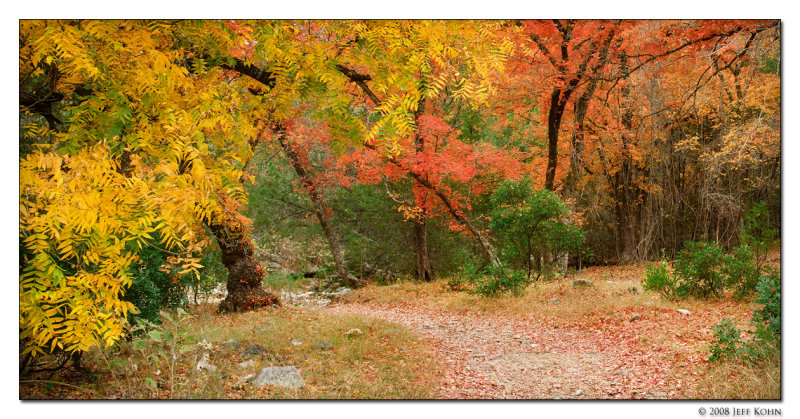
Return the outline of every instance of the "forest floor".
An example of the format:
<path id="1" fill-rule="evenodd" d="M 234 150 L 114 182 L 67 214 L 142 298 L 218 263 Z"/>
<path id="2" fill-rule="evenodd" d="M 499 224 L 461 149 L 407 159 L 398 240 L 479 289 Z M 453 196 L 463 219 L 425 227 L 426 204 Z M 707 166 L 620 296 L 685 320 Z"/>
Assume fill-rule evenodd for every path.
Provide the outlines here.
<path id="1" fill-rule="evenodd" d="M 386 399 L 774 399 L 781 398 L 780 360 L 772 359 L 760 366 L 734 361 L 708 364 L 709 348 L 714 339 L 712 327 L 729 317 L 747 331 L 755 304 L 731 298 L 673 301 L 640 288 L 645 264 L 587 268 L 572 277 L 534 283 L 522 295 L 487 298 L 469 292 L 449 290 L 445 279 L 429 283 L 403 282 L 392 285 L 374 285 L 335 296 L 329 304 L 311 291 L 309 282 L 282 290 L 283 306 L 246 313 L 217 314 L 215 302 L 192 307 L 180 338 L 200 342 L 170 366 L 167 343 L 150 342 L 142 349 L 127 341 L 111 349 L 86 352 L 83 372 L 44 373 L 20 378 L 20 399 L 112 398 L 119 399 L 187 398 L 198 399 L 315 399 L 319 398 Z M 296 366 L 306 385 L 297 389 L 242 384 L 247 377 L 269 366 Z M 262 355 L 248 358 L 243 350 L 257 344 L 264 347 Z M 204 357 L 214 366 L 214 371 L 198 371 L 198 360 Z M 593 286 L 575 287 L 574 277 L 592 281 Z"/>
<path id="2" fill-rule="evenodd" d="M 594 282 L 592 287 L 573 287 L 571 278 L 541 283 L 530 287 L 524 296 L 487 299 L 467 293 L 446 290 L 444 281 L 428 284 L 410 283 L 361 289 L 325 309 L 331 312 L 364 316 L 399 324 L 415 332 L 434 347 L 434 357 L 445 373 L 439 398 L 604 399 L 694 399 L 740 397 L 779 398 L 779 369 L 773 369 L 770 383 L 760 389 L 736 389 L 734 395 L 719 390 L 719 381 L 736 382 L 741 386 L 764 385 L 758 378 L 753 384 L 753 377 L 734 377 L 745 372 L 740 368 L 715 368 L 706 362 L 713 339 L 712 327 L 727 317 L 747 327 L 754 305 L 731 299 L 672 302 L 654 293 L 640 291 L 644 264 L 628 266 L 588 268 L 577 276 Z M 753 376 L 764 372 L 749 371 Z"/>

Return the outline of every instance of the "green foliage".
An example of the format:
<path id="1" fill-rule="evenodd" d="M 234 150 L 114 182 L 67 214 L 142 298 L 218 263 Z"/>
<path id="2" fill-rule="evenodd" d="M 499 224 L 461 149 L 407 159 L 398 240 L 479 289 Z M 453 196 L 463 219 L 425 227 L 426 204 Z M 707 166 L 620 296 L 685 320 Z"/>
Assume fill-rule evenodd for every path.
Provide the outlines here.
<path id="1" fill-rule="evenodd" d="M 780 276 L 775 271 L 762 276 L 757 286 L 758 296 L 755 302 L 762 306 L 752 314 L 751 323 L 755 326 L 754 337 L 748 341 L 742 341 L 740 337 L 741 333 L 729 319 L 725 319 L 719 324 L 713 327 L 715 340 L 710 349 L 711 355 L 708 362 L 715 362 L 723 359 L 735 357 L 756 363 L 770 356 L 780 348 L 781 329 Z"/>
<path id="2" fill-rule="evenodd" d="M 468 263 L 464 265 L 462 276 L 472 285 L 474 293 L 479 294 L 485 297 L 496 297 L 508 293 L 515 295 L 522 295 L 529 281 L 520 271 L 511 269 L 505 266 L 496 267 L 491 265 L 487 266 L 483 271 L 477 269 L 473 263 Z"/>
<path id="3" fill-rule="evenodd" d="M 721 323 L 712 327 L 715 340 L 710 348 L 711 356 L 708 361 L 715 362 L 725 358 L 729 358 L 736 355 L 741 349 L 740 331 L 736 327 L 736 323 L 725 317 Z"/>
<path id="4" fill-rule="evenodd" d="M 666 260 L 662 260 L 658 265 L 648 264 L 645 269 L 643 288 L 647 290 L 657 291 L 663 295 L 668 297 L 673 294 L 675 287 L 675 283 L 670 273 L 670 268 L 668 263 Z"/>
<path id="5" fill-rule="evenodd" d="M 779 341 L 781 336 L 781 289 L 780 276 L 777 270 L 762 276 L 757 286 L 758 296 L 755 302 L 763 307 L 754 312 L 753 316 L 753 320 L 757 325 L 757 336 L 765 340 Z"/>
<path id="6" fill-rule="evenodd" d="M 533 267 L 530 259 L 548 254 L 557 255 L 566 252 L 578 252 L 586 234 L 578 227 L 563 222 L 568 210 L 563 202 L 550 190 L 534 190 L 531 179 L 524 178 L 518 181 L 509 180 L 500 185 L 491 197 L 490 228 L 502 241 L 502 254 L 507 263 L 527 268 L 529 277 Z"/>
<path id="7" fill-rule="evenodd" d="M 139 251 L 139 260 L 132 267 L 132 282 L 130 287 L 123 296 L 123 300 L 131 302 L 137 308 L 138 312 L 134 317 L 158 324 L 161 320 L 159 311 L 169 308 L 173 309 L 181 306 L 186 303 L 186 295 L 180 279 L 173 272 L 161 270 L 166 263 L 166 257 L 164 253 L 152 248 L 146 247 Z"/>
<path id="8" fill-rule="evenodd" d="M 674 279 L 677 284 L 675 294 L 679 297 L 684 297 L 689 295 L 700 298 L 708 298 L 712 296 L 720 297 L 724 287 L 721 269 L 723 262 L 723 250 L 715 243 L 710 243 L 702 242 L 687 242 L 675 261 L 674 268 Z"/>
<path id="9" fill-rule="evenodd" d="M 193 316 L 182 309 L 178 307 L 175 312 L 159 311 L 159 324 L 140 319 L 137 325 L 132 328 L 132 333 L 139 337 L 132 341 L 133 349 L 141 352 L 143 357 L 148 360 L 149 367 L 154 376 L 159 375 L 162 368 L 168 373 L 170 395 L 175 398 L 178 394 L 178 385 L 175 381 L 177 377 L 176 366 L 180 364 L 182 358 L 196 349 L 205 349 L 205 345 L 196 343 L 197 338 L 189 333 L 188 320 Z M 145 383 L 156 391 L 158 388 L 157 379 L 146 377 Z M 191 383 L 187 383 L 184 387 L 191 388 Z"/>
<path id="10" fill-rule="evenodd" d="M 724 257 L 724 264 L 720 270 L 725 279 L 725 286 L 731 288 L 735 288 L 737 297 L 743 297 L 751 294 L 756 291 L 756 287 L 761 275 L 760 268 L 755 259 L 752 248 L 746 244 L 742 244 L 731 251 L 732 252 Z"/>
<path id="11" fill-rule="evenodd" d="M 753 251 L 760 264 L 765 259 L 767 251 L 775 244 L 778 238 L 778 233 L 777 229 L 773 228 L 770 219 L 770 215 L 766 203 L 762 201 L 752 206 L 745 215 L 743 228 L 740 234 L 740 241 L 744 244 L 749 245 Z"/>

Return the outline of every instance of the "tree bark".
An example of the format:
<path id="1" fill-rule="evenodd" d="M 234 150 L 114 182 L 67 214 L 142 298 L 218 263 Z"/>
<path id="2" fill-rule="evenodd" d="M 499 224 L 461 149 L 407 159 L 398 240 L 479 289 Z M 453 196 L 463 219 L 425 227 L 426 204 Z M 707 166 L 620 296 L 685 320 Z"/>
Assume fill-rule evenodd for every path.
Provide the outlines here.
<path id="1" fill-rule="evenodd" d="M 424 213 L 421 218 L 417 220 L 415 219 L 413 223 L 417 278 L 420 281 L 431 282 L 434 278 L 434 276 L 429 256 L 429 251 L 427 241 L 427 222 Z"/>
<path id="2" fill-rule="evenodd" d="M 556 87 L 551 94 L 551 103 L 550 110 L 548 114 L 548 158 L 545 182 L 545 189 L 552 191 L 555 189 L 555 176 L 558 157 L 557 152 L 559 131 L 563 114 L 567 100 L 571 91 L 568 90 L 562 94 L 562 90 Z"/>
<path id="3" fill-rule="evenodd" d="M 636 135 L 633 131 L 633 111 L 630 105 L 630 87 L 626 85 L 619 89 L 623 100 L 621 122 L 626 131 L 622 135 L 622 160 L 620 164 L 620 170 L 615 173 L 613 177 L 614 196 L 615 200 L 616 230 L 618 254 L 620 262 L 632 262 L 638 258 L 638 244 L 641 233 L 641 225 L 643 204 L 648 194 L 636 184 L 635 179 L 638 174 L 648 177 L 647 168 L 642 171 L 638 170 L 632 158 L 629 148 L 634 145 Z M 627 65 L 625 56 L 621 55 L 621 70 L 627 73 Z"/>
<path id="4" fill-rule="evenodd" d="M 434 276 L 429 254 L 429 250 L 427 238 L 427 213 L 424 203 L 418 217 L 414 219 L 413 224 L 415 255 L 416 262 L 417 280 L 425 282 L 429 282 L 433 280 Z M 420 120 L 420 116 L 424 114 L 426 101 L 424 96 L 419 100 L 417 109 L 415 113 L 415 122 L 416 126 L 414 139 L 415 145 L 415 153 L 419 155 L 425 152 L 425 139 L 420 134 L 419 130 Z"/>
<path id="5" fill-rule="evenodd" d="M 279 305 L 279 300 L 277 296 L 263 289 L 262 284 L 265 272 L 261 264 L 255 257 L 255 247 L 250 237 L 244 234 L 231 231 L 236 229 L 227 228 L 222 222 L 208 222 L 209 227 L 216 238 L 222 253 L 222 262 L 228 271 L 227 290 L 228 294 L 219 306 L 219 312 L 237 312 L 253 310 L 264 306 Z"/>
<path id="6" fill-rule="evenodd" d="M 319 221 L 327 241 L 333 257 L 339 279 L 346 285 L 350 287 L 358 287 L 363 286 L 363 281 L 350 274 L 346 264 L 344 250 L 342 246 L 338 235 L 332 224 L 331 213 L 321 194 L 319 192 L 314 182 L 313 175 L 307 170 L 302 158 L 287 140 L 283 127 L 278 126 L 275 130 L 277 134 L 278 140 L 285 154 L 293 168 L 303 184 L 312 203 L 312 209 Z"/>

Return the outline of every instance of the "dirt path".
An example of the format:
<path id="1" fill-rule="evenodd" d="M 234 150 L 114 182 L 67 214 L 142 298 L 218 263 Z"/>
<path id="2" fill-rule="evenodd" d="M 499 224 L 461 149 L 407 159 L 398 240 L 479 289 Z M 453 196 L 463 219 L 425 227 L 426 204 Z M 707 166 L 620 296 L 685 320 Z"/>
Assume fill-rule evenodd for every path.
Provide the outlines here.
<path id="1" fill-rule="evenodd" d="M 372 317 L 399 324 L 412 330 L 432 343 L 438 362 L 444 371 L 441 398 L 454 398 L 597 399 L 686 398 L 692 396 L 682 390 L 678 363 L 665 359 L 663 355 L 653 355 L 633 342 L 621 342 L 619 333 L 610 339 L 607 333 L 596 330 L 583 330 L 579 327 L 560 327 L 535 319 L 518 320 L 508 318 L 434 312 L 420 307 L 389 307 L 350 303 L 339 303 L 323 308 L 328 311 Z"/>

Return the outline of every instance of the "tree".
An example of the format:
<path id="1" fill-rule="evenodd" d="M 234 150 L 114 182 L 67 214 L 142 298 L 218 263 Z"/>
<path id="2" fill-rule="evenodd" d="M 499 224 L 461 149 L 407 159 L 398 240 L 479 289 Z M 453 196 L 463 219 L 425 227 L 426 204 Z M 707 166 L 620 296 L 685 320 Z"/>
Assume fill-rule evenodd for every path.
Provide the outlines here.
<path id="1" fill-rule="evenodd" d="M 504 239 L 505 254 L 511 261 L 520 262 L 527 269 L 527 276 L 529 280 L 534 267 L 534 260 L 538 268 L 543 255 L 547 253 L 559 253 L 563 251 L 577 251 L 583 240 L 583 234 L 580 229 L 561 222 L 567 211 L 566 207 L 554 193 L 548 190 L 534 190 L 532 182 L 528 179 L 517 181 L 507 181 L 500 185 L 492 195 L 491 199 L 492 207 L 490 227 L 495 234 Z"/>
<path id="2" fill-rule="evenodd" d="M 228 280 L 230 309 L 249 308 L 275 302 L 275 297 L 261 290 L 258 264 L 247 251 L 246 224 L 236 213 L 243 201 L 242 168 L 252 153 L 247 139 L 256 137 L 257 104 L 242 86 L 227 82 L 223 69 L 207 69 L 196 60 L 191 67 L 178 45 L 186 36 L 213 33 L 224 39 L 223 30 L 215 23 L 198 22 L 68 21 L 23 21 L 20 28 L 20 91 L 22 143 L 34 150 L 20 159 L 20 234 L 21 238 L 20 327 L 26 353 L 39 353 L 57 348 L 70 352 L 114 343 L 121 335 L 130 306 L 119 299 L 131 282 L 129 269 L 139 249 L 147 246 L 161 249 L 182 274 L 199 274 L 199 253 L 207 235 L 204 224 L 218 240 L 233 280 Z"/>
<path id="3" fill-rule="evenodd" d="M 381 117 L 365 132 L 365 147 L 379 154 L 389 163 L 407 174 L 415 183 L 414 191 L 416 207 L 411 218 L 414 228 L 418 279 L 430 281 L 433 272 L 429 261 L 426 230 L 428 207 L 434 202 L 428 198 L 430 192 L 446 207 L 448 212 L 476 238 L 493 264 L 499 264 L 492 245 L 465 215 L 458 202 L 451 197 L 448 188 L 432 180 L 431 166 L 427 161 L 433 150 L 419 130 L 426 111 L 450 89 L 452 96 L 480 103 L 490 91 L 484 81 L 490 72 L 499 68 L 503 62 L 487 52 L 500 47 L 490 43 L 481 45 L 472 26 L 455 22 L 421 21 L 417 22 L 365 22 L 356 28 L 357 38 L 339 59 L 336 68 L 362 91 L 372 103 Z M 387 138 L 401 138 L 401 141 L 386 142 Z M 405 138 L 414 139 L 406 143 Z M 386 95 L 385 101 L 379 95 Z"/>

